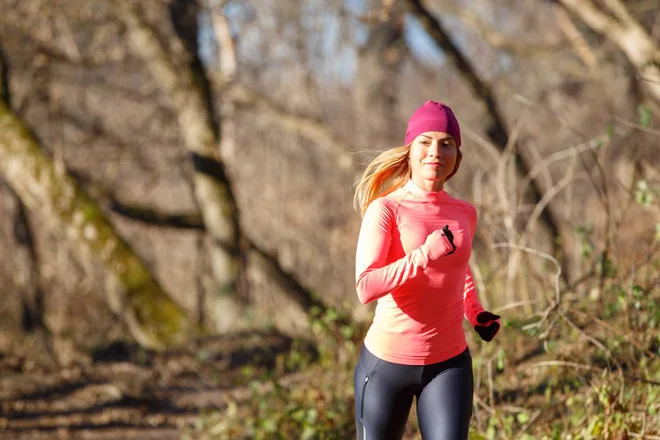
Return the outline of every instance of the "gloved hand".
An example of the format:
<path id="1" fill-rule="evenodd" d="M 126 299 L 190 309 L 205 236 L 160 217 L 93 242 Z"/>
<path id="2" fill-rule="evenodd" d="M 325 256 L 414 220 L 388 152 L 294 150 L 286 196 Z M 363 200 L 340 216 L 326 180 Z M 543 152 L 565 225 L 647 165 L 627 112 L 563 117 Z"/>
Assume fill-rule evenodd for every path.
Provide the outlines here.
<path id="1" fill-rule="evenodd" d="M 454 243 L 454 237 L 448 226 L 449 225 L 445 225 L 442 230 L 449 241 L 452 247 L 452 251 L 447 254 L 448 255 L 449 255 L 455 252 L 456 248 L 456 247 Z"/>
<path id="2" fill-rule="evenodd" d="M 435 230 L 430 234 L 428 235 L 424 244 L 430 260 L 434 261 L 455 251 L 456 247 L 453 242 L 453 235 L 447 225 L 442 229 Z"/>
<path id="3" fill-rule="evenodd" d="M 478 314 L 476 318 L 478 323 L 474 328 L 480 336 L 484 341 L 489 342 L 493 339 L 498 332 L 501 326 L 499 320 L 500 316 L 487 311 L 483 311 Z"/>

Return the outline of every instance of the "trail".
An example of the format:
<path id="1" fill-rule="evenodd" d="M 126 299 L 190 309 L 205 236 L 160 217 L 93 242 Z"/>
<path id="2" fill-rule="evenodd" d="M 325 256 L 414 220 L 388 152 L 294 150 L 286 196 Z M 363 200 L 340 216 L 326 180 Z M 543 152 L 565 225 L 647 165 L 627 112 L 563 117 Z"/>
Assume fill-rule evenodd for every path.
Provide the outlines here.
<path id="1" fill-rule="evenodd" d="M 276 365 L 276 356 L 290 350 L 292 341 L 288 337 L 275 333 L 253 333 L 228 337 L 216 337 L 198 341 L 190 347 L 158 353 L 132 352 L 116 348 L 98 356 L 91 364 L 58 369 L 51 366 L 35 365 L 33 361 L 10 354 L 0 354 L 0 438 L 4 439 L 141 439 L 179 439 L 182 431 L 196 422 L 203 413 L 223 410 L 229 400 L 241 402 L 251 397 L 250 384 Z M 282 381 L 295 381 L 298 373 L 288 373 Z"/>

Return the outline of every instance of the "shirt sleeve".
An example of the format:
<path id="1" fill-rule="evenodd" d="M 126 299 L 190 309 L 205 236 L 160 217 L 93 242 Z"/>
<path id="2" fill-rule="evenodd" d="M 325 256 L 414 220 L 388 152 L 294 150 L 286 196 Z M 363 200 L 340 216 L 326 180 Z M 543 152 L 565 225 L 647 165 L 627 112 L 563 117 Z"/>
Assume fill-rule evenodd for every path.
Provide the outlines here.
<path id="1" fill-rule="evenodd" d="M 384 199 L 380 198 L 371 203 L 367 209 L 363 218 L 359 235 L 356 252 L 356 289 L 358 297 L 361 303 L 365 304 L 378 299 L 388 294 L 396 288 L 401 286 L 407 281 L 415 277 L 425 269 L 429 262 L 429 256 L 426 248 L 422 246 L 414 250 L 407 255 L 393 262 L 387 262 L 392 236 L 391 232 L 396 222 L 394 214 Z"/>
<path id="2" fill-rule="evenodd" d="M 476 318 L 478 314 L 484 310 L 484 309 L 479 299 L 477 290 L 474 281 L 472 272 L 469 266 L 467 267 L 464 289 L 464 313 L 466 318 L 473 327 L 477 324 Z M 470 205 L 469 208 L 469 216 L 471 233 L 474 240 L 478 219 L 476 209 Z"/>
<path id="3" fill-rule="evenodd" d="M 466 275 L 464 290 L 464 312 L 466 318 L 473 327 L 477 324 L 476 318 L 478 314 L 485 310 L 479 300 L 478 293 L 474 282 L 472 273 L 470 268 L 468 267 Z"/>

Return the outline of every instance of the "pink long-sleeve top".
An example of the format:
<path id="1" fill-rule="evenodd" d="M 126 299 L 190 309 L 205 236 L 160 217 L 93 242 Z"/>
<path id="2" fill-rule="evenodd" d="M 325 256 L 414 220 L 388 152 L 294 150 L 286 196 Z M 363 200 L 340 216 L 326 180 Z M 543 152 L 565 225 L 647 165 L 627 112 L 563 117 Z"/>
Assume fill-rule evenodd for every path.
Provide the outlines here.
<path id="1" fill-rule="evenodd" d="M 467 347 L 462 322 L 464 315 L 474 328 L 478 313 L 484 310 L 480 303 L 468 264 L 477 223 L 477 211 L 471 204 L 451 197 L 444 191 L 426 192 L 410 181 L 405 186 L 372 202 L 365 212 L 359 235 L 356 254 L 356 288 L 359 299 L 364 304 L 377 300 L 375 315 L 364 342 L 367 348 L 376 356 L 390 362 L 411 365 L 425 365 L 443 361 L 459 354 Z M 429 233 L 448 225 L 454 236 L 455 252 L 431 262 L 424 244 Z"/>

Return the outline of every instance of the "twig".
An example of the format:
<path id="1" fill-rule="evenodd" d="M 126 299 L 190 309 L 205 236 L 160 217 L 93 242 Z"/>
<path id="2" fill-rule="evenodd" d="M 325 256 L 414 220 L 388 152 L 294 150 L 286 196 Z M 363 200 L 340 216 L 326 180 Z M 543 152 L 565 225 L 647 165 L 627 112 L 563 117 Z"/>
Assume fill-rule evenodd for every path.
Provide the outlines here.
<path id="1" fill-rule="evenodd" d="M 528 364 L 527 367 L 542 367 L 561 366 L 592 371 L 597 371 L 601 369 L 585 364 L 581 364 L 574 362 L 555 360 L 550 361 L 541 361 L 534 363 Z"/>
<path id="2" fill-rule="evenodd" d="M 645 434 L 641 434 L 630 432 L 627 433 L 627 434 L 632 437 L 645 439 L 648 440 L 660 440 L 660 436 L 656 436 Z"/>
<path id="3" fill-rule="evenodd" d="M 556 309 L 559 305 L 561 300 L 561 293 L 559 285 L 560 280 L 562 271 L 561 266 L 558 260 L 552 256 L 544 252 L 531 248 L 518 245 L 511 243 L 496 243 L 491 247 L 497 248 L 504 247 L 508 247 L 527 252 L 548 260 L 554 263 L 557 269 L 555 273 L 555 298 L 554 300 L 548 309 L 552 310 Z"/>
<path id="4" fill-rule="evenodd" d="M 496 147 L 489 141 L 478 134 L 478 133 L 466 126 L 465 128 L 461 127 L 461 132 L 465 133 L 467 138 L 468 138 L 477 145 L 482 147 L 491 157 L 490 159 L 497 162 L 500 158 L 500 154 Z"/>
<path id="5" fill-rule="evenodd" d="M 495 414 L 495 410 L 490 406 L 483 401 L 479 396 L 475 395 L 474 398 L 476 403 L 479 405 L 486 411 L 490 414 L 492 415 Z"/>
<path id="6" fill-rule="evenodd" d="M 524 301 L 519 301 L 506 304 L 500 307 L 495 308 L 492 313 L 498 313 L 507 310 L 526 305 L 538 304 L 541 301 L 537 300 L 528 300 Z"/>
<path id="7" fill-rule="evenodd" d="M 605 352 L 609 357 L 613 357 L 611 351 L 606 347 L 598 340 L 595 337 L 591 336 L 581 329 L 565 314 L 560 311 L 559 313 L 566 323 L 583 336 L 590 342 Z"/>
<path id="8" fill-rule="evenodd" d="M 509 236 L 509 241 L 512 241 L 515 236 L 515 218 L 518 212 L 512 209 L 518 205 L 515 200 L 511 204 L 511 194 L 516 194 L 506 187 L 507 180 L 505 176 L 505 172 L 507 168 L 507 164 L 511 164 L 511 157 L 514 156 L 515 141 L 520 133 L 524 121 L 520 118 L 504 150 L 500 156 L 496 168 L 496 173 L 497 177 L 495 185 L 502 212 L 510 214 L 505 216 L 504 223 Z"/>
<path id="9" fill-rule="evenodd" d="M 544 194 L 540 201 L 536 204 L 532 213 L 530 216 L 524 231 L 519 242 L 522 246 L 526 246 L 530 238 L 535 226 L 543 211 L 554 197 L 558 194 L 573 181 L 575 168 L 575 162 L 574 160 L 565 176 Z"/>
<path id="10" fill-rule="evenodd" d="M 544 159 L 532 139 L 528 140 L 528 150 L 532 159 L 534 163 L 541 163 Z M 541 173 L 543 179 L 543 183 L 546 188 L 550 188 L 553 184 L 553 180 L 548 166 L 542 168 Z"/>
<path id="11" fill-rule="evenodd" d="M 628 121 L 618 116 L 616 116 L 616 120 L 626 126 L 643 132 L 657 136 L 660 136 L 660 130 L 656 130 L 651 128 L 645 127 L 645 126 Z"/>
<path id="12" fill-rule="evenodd" d="M 562 318 L 567 324 L 577 331 L 582 335 L 589 341 L 595 345 L 606 353 L 608 362 L 609 362 L 610 358 L 614 363 L 620 373 L 621 382 L 621 386 L 619 396 L 619 401 L 622 401 L 624 393 L 625 382 L 623 374 L 623 369 L 620 364 L 612 354 L 610 350 L 594 337 L 590 335 L 580 328 L 574 323 L 570 319 L 566 314 L 561 311 L 559 313 Z"/>
<path id="13" fill-rule="evenodd" d="M 523 425 L 519 431 L 520 434 L 525 433 L 538 418 L 543 412 L 542 410 L 538 410 L 534 412 L 534 413 L 530 418 L 525 425 Z"/>
<path id="14" fill-rule="evenodd" d="M 547 339 L 551 331 L 558 319 L 558 316 L 555 316 L 549 323 L 547 326 L 545 331 L 539 335 L 539 339 L 543 340 Z"/>
<path id="15" fill-rule="evenodd" d="M 556 360 L 552 360 L 548 361 L 541 361 L 520 366 L 523 368 L 548 367 L 555 366 L 560 366 L 596 372 L 601 371 L 607 371 L 605 369 L 575 362 Z M 622 377 L 649 385 L 660 386 L 660 382 L 654 381 L 625 374 L 622 370 L 618 370 Z"/>
<path id="16" fill-rule="evenodd" d="M 626 342 L 636 347 L 642 351 L 646 355 L 651 358 L 654 358 L 656 355 L 635 341 L 633 335 L 629 333 L 625 333 L 617 329 L 611 325 L 604 321 L 594 316 L 590 315 L 585 312 L 578 310 L 573 310 L 572 313 L 577 313 L 583 316 L 587 316 L 592 319 L 598 324 L 621 336 L 625 338 Z"/>
<path id="17" fill-rule="evenodd" d="M 503 411 L 507 412 L 516 413 L 524 412 L 526 408 L 510 405 L 501 405 L 499 408 Z"/>
<path id="18" fill-rule="evenodd" d="M 479 293 L 481 293 L 483 305 L 486 309 L 489 309 L 489 303 L 486 292 L 486 286 L 484 282 L 483 277 L 479 268 L 477 264 L 471 264 L 470 267 L 472 272 L 473 278 L 477 285 Z"/>
<path id="19" fill-rule="evenodd" d="M 494 387 L 493 383 L 492 366 L 492 360 L 489 360 L 487 364 L 488 383 L 489 391 L 489 402 L 491 406 L 494 404 Z"/>

